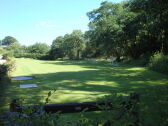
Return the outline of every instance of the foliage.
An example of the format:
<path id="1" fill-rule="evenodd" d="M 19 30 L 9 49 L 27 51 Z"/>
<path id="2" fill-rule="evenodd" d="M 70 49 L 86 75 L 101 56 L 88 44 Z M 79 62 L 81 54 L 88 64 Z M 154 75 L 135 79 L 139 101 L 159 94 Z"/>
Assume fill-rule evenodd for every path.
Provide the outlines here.
<path id="1" fill-rule="evenodd" d="M 4 53 L 4 49 L 0 47 L 0 54 L 3 54 Z"/>
<path id="2" fill-rule="evenodd" d="M 0 81 L 5 75 L 6 77 L 6 75 L 8 71 L 8 66 L 3 64 L 0 64 Z"/>
<path id="3" fill-rule="evenodd" d="M 29 115 L 29 114 L 34 111 L 29 108 L 24 108 L 26 115 L 24 113 L 22 117 L 26 117 L 27 114 L 29 116 L 24 120 L 22 120 L 22 123 L 29 119 L 27 118 L 32 118 L 30 119 L 30 121 L 35 114 L 36 118 L 30 122 L 34 125 L 34 121 L 36 122 L 36 119 L 37 119 L 41 120 L 41 118 L 46 121 L 39 121 L 47 124 L 53 122 L 52 125 L 67 125 L 67 124 L 75 126 L 84 125 L 96 126 L 101 125 L 105 125 L 112 126 L 110 125 L 119 126 L 123 124 L 126 126 L 135 125 L 141 125 L 146 126 L 150 124 L 151 124 L 158 126 L 160 123 L 162 126 L 166 126 L 168 123 L 166 119 L 168 117 L 167 113 L 168 112 L 163 109 L 158 110 L 159 112 L 158 118 L 156 122 L 158 122 L 155 125 L 154 121 L 155 120 L 151 120 L 152 118 L 151 112 L 147 108 L 150 107 L 146 104 L 137 101 L 133 99 L 132 100 L 128 97 L 119 95 L 110 95 L 112 96 L 107 96 L 98 101 L 101 102 L 105 102 L 105 105 L 98 105 L 99 108 L 103 110 L 105 115 L 104 116 L 102 115 L 103 118 L 100 118 L 98 121 L 95 117 L 90 118 L 86 116 L 85 110 L 88 108 L 84 109 L 81 113 L 79 113 L 77 118 L 75 119 L 68 120 L 62 115 L 58 113 L 56 114 L 48 114 L 43 111 L 44 110 L 39 108 L 39 113 L 35 113 L 31 114 L 31 117 Z M 163 105 L 161 106 L 165 108 L 168 103 L 165 99 L 160 99 L 159 105 Z M 44 119 L 47 117 L 51 118 L 49 119 L 51 120 Z M 19 124 L 21 122 L 19 121 L 15 123 Z M 161 118 L 161 115 L 165 117 Z M 17 119 L 20 120 L 20 118 Z"/>
<path id="4" fill-rule="evenodd" d="M 162 50 L 164 54 L 166 54 L 168 53 L 167 46 L 168 48 L 167 36 L 168 32 L 167 28 L 168 26 L 166 22 L 168 21 L 167 17 L 168 15 L 168 1 L 162 0 L 164 1 L 150 0 L 132 0 L 130 3 L 130 7 L 132 12 L 133 11 L 138 14 L 139 20 L 140 23 L 143 24 L 143 28 L 141 31 L 140 39 L 142 40 L 146 40 L 145 42 L 149 44 L 147 46 L 149 50 L 155 52 L 160 51 Z"/>
<path id="5" fill-rule="evenodd" d="M 15 125 L 22 126 L 37 126 L 35 125 L 47 126 L 45 125 L 50 126 L 57 125 L 59 122 L 59 117 L 57 113 L 55 114 L 49 114 L 45 113 L 43 109 L 43 105 L 40 106 L 42 107 L 37 108 L 36 112 L 33 108 L 31 108 L 29 107 L 24 104 L 24 99 L 22 98 L 16 100 L 17 104 L 20 104 L 18 105 L 22 106 L 22 113 L 15 113 L 11 116 L 7 115 L 9 116 L 5 117 L 5 119 L 4 119 L 2 124 L 5 126 L 11 126 Z M 49 101 L 49 99 L 51 96 L 56 90 L 54 88 L 54 90 L 49 92 L 46 99 L 45 98 L 45 103 L 43 104 L 47 104 Z"/>
<path id="6" fill-rule="evenodd" d="M 121 64 L 126 64 L 135 66 L 139 66 L 146 67 L 148 65 L 150 58 L 150 54 L 146 54 L 145 56 L 142 56 L 138 59 L 134 59 L 131 57 L 129 57 L 123 58 L 123 60 Z"/>
<path id="7" fill-rule="evenodd" d="M 3 59 L 6 59 L 11 58 L 15 55 L 14 54 L 12 50 L 8 51 L 5 50 L 3 54 Z"/>
<path id="8" fill-rule="evenodd" d="M 50 98 L 56 91 L 56 89 L 52 90 L 54 91 L 49 91 L 45 100 L 45 103 L 43 104 L 48 104 L 50 100 Z"/>
<path id="9" fill-rule="evenodd" d="M 84 49 L 84 44 L 83 35 L 81 31 L 79 30 L 74 30 L 71 34 L 67 34 L 63 37 L 61 36 L 57 37 L 53 42 L 51 47 L 50 56 L 53 59 L 61 58 L 65 57 L 68 57 L 70 59 L 80 59 L 81 57 L 82 50 Z"/>
<path id="10" fill-rule="evenodd" d="M 4 58 L 8 56 L 11 57 L 13 56 L 17 58 L 26 57 L 24 58 L 40 59 L 50 59 L 47 57 L 49 57 L 47 53 L 48 53 L 49 49 L 50 49 L 48 45 L 44 43 L 35 43 L 34 45 L 28 46 L 21 46 L 19 42 L 15 42 L 11 44 L 5 48 Z"/>
<path id="11" fill-rule="evenodd" d="M 3 120 L 3 124 L 6 126 L 18 125 L 19 126 L 32 126 L 36 125 L 59 126 L 65 125 L 74 126 L 96 126 L 104 124 L 105 125 L 109 124 L 110 125 L 112 124 L 116 126 L 119 125 L 123 124 L 124 122 L 125 126 L 130 126 L 130 124 L 134 125 L 136 120 L 132 120 L 135 118 L 136 118 L 133 112 L 137 111 L 137 101 L 132 100 L 128 98 L 129 99 L 124 98 L 123 96 L 113 95 L 110 98 L 104 100 L 112 104 L 112 109 L 114 110 L 109 110 L 109 107 L 111 107 L 111 105 L 104 105 L 106 106 L 99 105 L 100 108 L 108 113 L 108 117 L 109 116 L 106 120 L 107 121 L 102 120 L 90 119 L 84 116 L 85 112 L 85 109 L 81 112 L 76 120 L 72 120 L 68 121 L 65 117 L 61 118 L 62 115 L 58 113 L 54 114 L 46 113 L 45 112 L 43 109 L 43 105 L 35 110 L 34 109 L 23 104 L 24 99 L 18 99 L 17 102 L 22 108 L 22 113 L 10 113 L 14 115 L 12 116 L 8 116 Z M 48 94 L 44 104 L 47 104 L 51 96 L 56 90 L 48 92 Z M 125 103 L 125 105 L 120 104 L 124 101 Z M 117 116 L 122 116 L 120 117 Z M 112 119 L 114 118 L 115 120 Z M 124 115 L 123 113 L 124 111 Z"/>
<path id="12" fill-rule="evenodd" d="M 0 82 L 2 78 L 7 77 L 10 73 L 11 72 L 15 69 L 15 62 L 13 58 L 8 58 L 6 63 L 4 64 L 0 64 Z"/>
<path id="13" fill-rule="evenodd" d="M 31 53 L 48 54 L 47 59 L 52 59 L 54 60 L 60 58 L 78 59 L 83 58 L 92 58 L 99 57 L 108 58 L 111 56 L 117 57 L 117 61 L 122 61 L 121 57 L 129 57 L 134 60 L 138 60 L 142 58 L 146 55 L 150 56 L 156 52 L 161 52 L 162 51 L 164 55 L 168 55 L 168 24 L 167 26 L 168 18 L 168 2 L 164 0 L 158 2 L 158 0 L 131 0 L 119 3 L 114 3 L 105 1 L 101 3 L 99 7 L 87 13 L 87 15 L 90 21 L 88 25 L 90 29 L 83 34 L 80 30 L 75 30 L 70 34 L 66 34 L 62 36 L 57 37 L 53 42 L 50 50 L 49 46 L 43 43 L 36 43 L 28 47 L 19 45 L 16 39 L 10 36 L 5 37 L 2 41 L 2 45 L 12 45 L 6 49 L 13 51 L 14 55 L 15 56 L 21 53 Z"/>
<path id="14" fill-rule="evenodd" d="M 64 41 L 64 38 L 61 36 L 57 37 L 55 40 L 54 39 L 52 43 L 50 53 L 49 51 L 50 59 L 56 60 L 54 59 L 63 58 L 65 56 L 62 46 L 61 46 Z"/>
<path id="15" fill-rule="evenodd" d="M 103 110 L 101 118 L 95 115 L 97 117 L 89 117 L 87 113 L 85 112 L 87 108 L 82 111 L 81 113 L 75 114 L 69 114 L 70 117 L 71 115 L 71 119 L 65 118 L 69 115 L 59 113 L 59 112 L 55 114 L 45 113 L 43 110 L 43 105 L 36 110 L 36 111 L 30 107 L 27 107 L 24 103 L 23 105 L 23 100 L 19 99 L 17 103 L 22 107 L 23 112 L 21 113 L 11 113 L 7 116 L 2 119 L 2 124 L 4 124 L 4 126 L 13 126 L 14 124 L 18 126 L 34 126 L 39 125 L 46 126 L 44 125 L 51 126 L 66 126 L 64 125 L 73 126 L 100 126 L 98 125 L 105 126 L 120 126 L 124 124 L 124 126 L 146 126 L 150 125 L 157 126 L 167 126 L 168 122 L 167 120 L 166 120 L 168 116 L 167 114 L 167 110 L 164 109 L 168 103 L 165 98 L 163 99 L 161 98 L 157 104 L 159 104 L 161 108 L 155 111 L 159 111 L 158 115 L 156 119 L 157 120 L 151 120 L 152 115 L 153 113 L 148 109 L 150 106 L 143 102 L 135 99 L 131 99 L 130 97 L 121 95 L 113 94 L 114 95 L 106 96 L 98 100 L 98 104 L 100 101 L 100 103 L 104 102 L 106 104 L 104 105 L 98 105 L 99 108 Z M 50 90 L 46 99 L 47 104 L 48 102 L 47 98 L 48 99 L 52 94 Z M 151 97 L 151 94 L 146 93 L 146 97 Z M 77 116 L 74 120 L 73 117 L 74 115 L 78 115 Z M 95 112 L 90 112 L 91 116 Z M 156 94 L 156 98 L 160 98 Z M 163 91 L 163 89 L 159 89 L 158 90 Z M 163 92 L 166 93 L 167 89 Z"/>
<path id="16" fill-rule="evenodd" d="M 6 36 L 2 41 L 2 45 L 4 45 L 8 46 L 12 44 L 13 43 L 18 42 L 15 38 L 10 36 Z"/>
<path id="17" fill-rule="evenodd" d="M 163 53 L 156 53 L 152 56 L 151 56 L 149 64 L 149 69 L 159 72 L 163 73 L 168 74 L 168 56 L 167 55 L 163 55 Z"/>
<path id="18" fill-rule="evenodd" d="M 36 59 L 43 60 L 48 59 L 48 55 L 39 53 L 19 53 L 14 56 L 17 58 L 27 58 Z"/>
<path id="19" fill-rule="evenodd" d="M 28 53 L 34 53 L 43 54 L 47 54 L 49 50 L 50 49 L 48 45 L 44 43 L 36 43 L 28 47 Z"/>
<path id="20" fill-rule="evenodd" d="M 131 0 L 129 1 L 115 4 L 106 1 L 101 3 L 100 7 L 89 12 L 87 14 L 90 20 L 89 27 L 90 28 L 86 35 L 89 40 L 86 49 L 91 53 L 85 53 L 88 57 L 92 56 L 97 57 L 101 56 L 105 57 L 114 56 L 116 57 L 119 62 L 121 56 L 125 56 L 130 57 L 134 59 L 138 59 L 147 54 L 152 54 L 155 52 L 163 50 L 164 55 L 168 53 L 167 28 L 167 21 L 168 12 L 167 14 L 168 5 L 167 1 L 147 0 Z"/>
<path id="21" fill-rule="evenodd" d="M 22 53 L 22 49 L 20 43 L 19 42 L 16 42 L 12 43 L 7 47 L 6 48 L 7 51 L 12 52 L 14 57 L 19 54 Z"/>
<path id="22" fill-rule="evenodd" d="M 89 26 L 90 28 L 90 32 L 89 30 L 88 34 L 90 41 L 93 44 L 89 44 L 87 45 L 91 45 L 93 49 L 96 49 L 94 54 L 96 57 L 99 56 L 109 56 L 113 55 L 117 57 L 119 61 L 120 56 L 123 55 L 122 44 L 119 42 L 123 42 L 118 38 L 122 38 L 122 25 L 119 25 L 118 20 L 119 17 L 124 10 L 123 11 L 122 5 L 118 4 L 113 4 L 109 2 L 102 2 L 100 7 L 88 13 L 87 14 L 90 20 Z"/>

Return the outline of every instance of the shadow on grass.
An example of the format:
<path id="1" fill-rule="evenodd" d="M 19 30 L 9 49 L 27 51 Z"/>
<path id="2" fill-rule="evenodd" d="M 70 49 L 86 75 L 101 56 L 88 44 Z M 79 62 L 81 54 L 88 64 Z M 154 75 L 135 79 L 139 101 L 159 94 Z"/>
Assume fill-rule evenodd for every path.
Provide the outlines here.
<path id="1" fill-rule="evenodd" d="M 44 64 L 62 65 L 70 67 L 73 65 L 88 69 L 81 69 L 81 71 L 68 71 L 52 73 L 38 74 L 34 74 L 35 78 L 31 80 L 17 81 L 13 81 L 8 87 L 5 91 L 4 97 L 6 102 L 5 105 L 9 105 L 11 99 L 23 97 L 26 103 L 33 104 L 40 104 L 44 99 L 49 91 L 56 88 L 57 90 L 55 94 L 51 98 L 51 103 L 57 103 L 78 102 L 95 101 L 96 99 L 101 98 L 105 95 L 109 95 L 112 93 L 117 93 L 127 95 L 132 92 L 140 93 L 141 103 L 144 103 L 145 107 L 142 107 L 144 112 L 142 113 L 145 115 L 145 119 L 149 118 L 150 121 L 160 122 L 160 118 L 164 119 L 166 116 L 162 117 L 161 115 L 164 115 L 165 111 L 168 110 L 168 104 L 165 102 L 168 97 L 168 85 L 167 87 L 168 81 L 168 76 L 151 71 L 147 70 L 142 67 L 138 67 L 124 66 L 124 65 L 117 67 L 113 67 L 106 63 L 97 63 L 86 61 L 64 61 L 54 62 L 46 61 L 41 63 Z M 36 88 L 24 88 L 26 89 L 19 88 L 19 84 L 30 84 L 35 83 L 39 86 Z M 101 119 L 108 115 L 105 113 Z M 90 114 L 93 116 L 93 113 Z"/>
<path id="2" fill-rule="evenodd" d="M 158 88 L 164 86 L 168 83 L 167 76 L 165 75 L 149 71 L 143 68 L 132 67 L 124 66 L 116 67 L 112 67 L 107 64 L 99 63 L 88 63 L 88 61 L 61 61 L 59 62 L 46 62 L 46 64 L 65 65 L 77 65 L 84 68 L 88 68 L 88 70 L 78 71 L 79 72 L 73 71 L 69 72 L 69 71 L 53 73 L 39 74 L 34 74 L 35 78 L 34 80 L 15 81 L 14 80 L 12 84 L 6 95 L 8 95 L 12 98 L 22 97 L 25 98 L 28 103 L 38 104 L 42 102 L 42 101 L 49 91 L 56 88 L 57 90 L 51 99 L 51 103 L 59 103 L 89 101 L 93 101 L 103 96 L 104 95 L 108 95 L 112 93 L 128 94 L 134 92 L 142 94 L 150 93 L 152 94 L 157 92 L 153 91 Z M 35 83 L 39 86 L 36 88 L 27 88 L 23 89 L 19 88 L 19 84 L 29 84 L 31 83 Z"/>

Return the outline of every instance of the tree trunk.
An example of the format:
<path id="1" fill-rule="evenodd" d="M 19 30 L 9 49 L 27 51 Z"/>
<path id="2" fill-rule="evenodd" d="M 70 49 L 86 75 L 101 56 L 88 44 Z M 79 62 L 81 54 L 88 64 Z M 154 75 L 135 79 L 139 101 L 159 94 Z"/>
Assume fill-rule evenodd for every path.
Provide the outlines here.
<path id="1" fill-rule="evenodd" d="M 77 50 L 77 58 L 79 61 L 80 57 L 80 50 Z"/>

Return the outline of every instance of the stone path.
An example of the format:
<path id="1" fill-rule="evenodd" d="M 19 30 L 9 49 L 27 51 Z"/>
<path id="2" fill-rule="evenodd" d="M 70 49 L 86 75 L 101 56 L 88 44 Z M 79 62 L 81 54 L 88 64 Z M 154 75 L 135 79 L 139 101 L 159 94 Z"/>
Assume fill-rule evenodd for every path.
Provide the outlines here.
<path id="1" fill-rule="evenodd" d="M 29 75 L 24 75 L 26 76 L 13 76 L 12 75 L 11 80 L 28 80 L 33 79 L 33 76 Z M 20 84 L 20 88 L 27 88 L 34 87 L 38 87 L 37 84 Z"/>
<path id="2" fill-rule="evenodd" d="M 37 84 L 23 84 L 19 86 L 21 87 L 19 88 L 25 88 L 34 87 L 38 87 Z"/>
<path id="3" fill-rule="evenodd" d="M 14 76 L 10 79 L 13 80 L 26 80 L 33 79 L 33 76 Z"/>

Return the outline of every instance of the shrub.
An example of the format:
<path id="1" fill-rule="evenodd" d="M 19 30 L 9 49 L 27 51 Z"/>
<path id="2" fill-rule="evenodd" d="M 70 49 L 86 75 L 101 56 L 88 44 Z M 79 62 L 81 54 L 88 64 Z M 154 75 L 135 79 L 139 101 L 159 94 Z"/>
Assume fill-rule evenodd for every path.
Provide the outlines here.
<path id="1" fill-rule="evenodd" d="M 4 52 L 3 48 L 0 47 L 0 54 L 3 54 Z"/>
<path id="2" fill-rule="evenodd" d="M 127 58 L 129 59 L 124 59 L 123 62 L 125 64 L 136 66 L 142 66 L 143 67 L 147 65 L 149 61 L 149 58 L 145 57 L 142 57 L 138 59 L 131 59 Z"/>
<path id="3" fill-rule="evenodd" d="M 149 65 L 149 69 L 159 72 L 163 73 L 168 74 L 168 56 L 164 55 L 161 53 L 155 53 L 150 59 L 149 63 L 148 67 Z"/>
<path id="4" fill-rule="evenodd" d="M 9 75 L 11 71 L 15 68 L 15 62 L 13 58 L 7 58 L 7 62 L 4 64 L 0 64 L 0 80 L 5 77 Z"/>
<path id="5" fill-rule="evenodd" d="M 1 77 L 6 75 L 8 70 L 7 65 L 3 64 L 0 64 L 0 79 Z"/>
<path id="6" fill-rule="evenodd" d="M 90 114 L 85 113 L 85 111 L 82 112 L 77 114 L 77 116 L 73 116 L 73 114 L 64 114 L 66 115 L 59 113 L 54 114 L 46 113 L 43 109 L 43 105 L 36 110 L 36 111 L 30 107 L 24 104 L 24 99 L 17 99 L 17 104 L 18 104 L 23 107 L 22 108 L 22 113 L 16 113 L 18 112 L 3 114 L 2 123 L 0 121 L 0 125 L 9 126 L 150 126 L 167 126 L 168 122 L 167 118 L 168 116 L 167 106 L 168 102 L 167 101 L 167 97 L 160 97 L 160 93 L 156 93 L 155 97 L 152 102 L 152 105 L 158 105 L 159 109 L 155 110 L 154 113 L 153 114 L 153 109 L 150 108 L 154 106 L 152 106 L 145 101 L 145 103 L 142 99 L 136 98 L 138 96 L 135 94 L 130 97 L 115 94 L 110 96 L 106 96 L 102 98 L 104 99 L 99 99 L 98 102 L 104 102 L 108 104 L 97 106 L 104 110 L 101 117 L 97 116 L 93 118 L 92 112 L 91 115 L 91 119 L 89 115 Z M 52 95 L 56 90 L 49 92 L 44 104 L 48 104 L 48 100 L 49 102 Z M 167 93 L 168 88 L 158 88 L 157 90 L 164 92 L 164 95 L 168 94 Z M 150 99 L 151 99 L 151 95 L 150 93 L 144 96 Z M 157 100 L 157 102 L 155 98 L 159 99 Z M 159 112 L 155 115 L 156 113 L 155 112 Z M 109 108 L 110 106 L 111 110 Z"/>
<path id="7" fill-rule="evenodd" d="M 36 110 L 28 106 L 25 106 L 24 101 L 24 99 L 16 99 L 16 103 L 22 106 L 22 113 L 10 113 L 14 115 L 11 116 L 11 115 L 4 118 L 3 122 L 5 126 L 11 126 L 15 125 L 20 126 L 34 126 L 38 125 L 43 126 L 88 126 L 109 125 L 113 124 L 114 126 L 118 126 L 122 124 L 123 122 L 125 125 L 126 126 L 130 126 L 135 124 L 134 121 L 136 120 L 133 116 L 132 112 L 136 112 L 133 110 L 137 109 L 134 107 L 138 105 L 134 102 L 134 100 L 127 99 L 122 96 L 114 95 L 113 94 L 110 98 L 106 97 L 102 100 L 99 100 L 99 102 L 105 101 L 104 102 L 106 103 L 111 102 L 109 103 L 114 102 L 112 106 L 110 105 L 112 104 L 99 105 L 98 107 L 104 110 L 109 117 L 104 120 L 105 119 L 99 120 L 98 120 L 95 118 L 90 119 L 85 115 L 85 111 L 89 108 L 84 109 L 81 113 L 79 113 L 77 118 L 72 120 L 70 120 L 64 116 L 60 113 L 53 114 L 47 113 L 45 112 L 43 108 L 44 106 L 42 105 Z M 56 90 L 49 92 L 44 104 L 48 104 L 52 95 Z M 120 115 L 121 111 L 122 112 L 124 111 L 121 116 L 122 117 L 118 117 L 118 113 Z M 108 110 L 110 106 L 114 110 Z M 120 104 L 124 101 L 125 101 L 124 105 L 122 105 Z M 126 108 L 127 106 L 128 104 L 130 108 Z M 128 110 L 130 111 L 125 111 L 125 109 Z M 115 119 L 117 116 L 118 120 Z M 130 120 L 126 119 L 129 118 Z"/>
<path id="8" fill-rule="evenodd" d="M 49 55 L 37 53 L 18 53 L 18 54 L 14 56 L 17 58 L 26 58 L 37 59 L 42 60 L 49 59 L 48 56 Z"/>
<path id="9" fill-rule="evenodd" d="M 13 57 L 14 53 L 13 51 L 5 51 L 3 55 L 3 59 L 7 59 Z"/>

